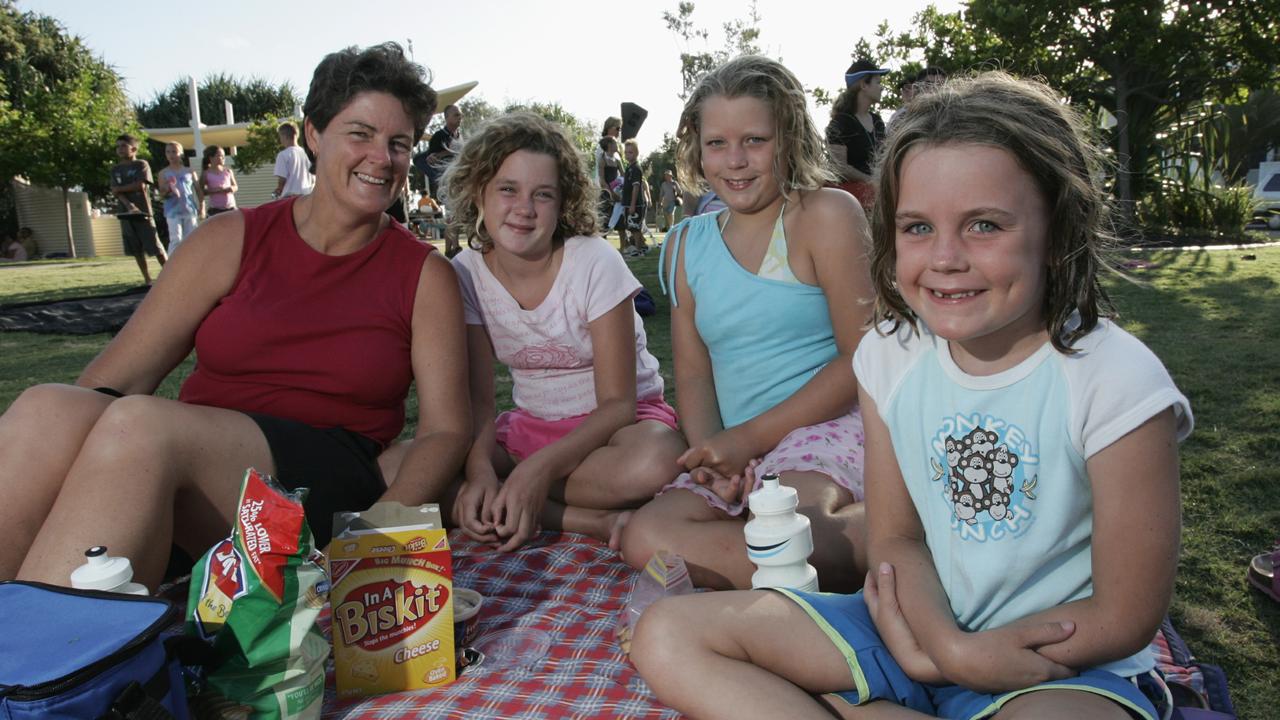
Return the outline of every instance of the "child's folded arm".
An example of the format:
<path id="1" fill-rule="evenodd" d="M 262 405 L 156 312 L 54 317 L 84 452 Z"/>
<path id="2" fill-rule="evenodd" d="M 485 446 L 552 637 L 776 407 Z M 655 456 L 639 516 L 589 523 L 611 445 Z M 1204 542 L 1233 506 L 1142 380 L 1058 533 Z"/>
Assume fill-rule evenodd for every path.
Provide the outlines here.
<path id="1" fill-rule="evenodd" d="M 1176 569 L 1180 519 L 1178 459 L 1173 411 L 1168 408 L 1088 459 L 1087 464 L 1094 500 L 1094 517 L 1092 546 L 1093 596 L 1031 615 L 1016 624 L 1066 620 L 1076 623 L 1076 632 L 1066 641 L 1042 647 L 1039 653 L 1057 662 L 1082 669 L 1129 657 L 1149 644 L 1168 609 Z"/>
<path id="2" fill-rule="evenodd" d="M 883 613 L 874 619 L 883 641 L 906 672 L 919 681 L 938 683 L 940 679 L 976 690 L 995 691 L 1019 689 L 1042 681 L 1071 676 L 1071 670 L 1036 653 L 1033 647 L 1064 639 L 1068 633 L 1055 623 L 1052 627 L 1020 628 L 1000 632 L 968 633 L 959 628 L 927 547 L 923 529 L 900 472 L 887 429 L 871 397 L 860 387 L 866 447 L 865 473 L 869 568 L 881 575 L 887 563 L 893 575 L 897 602 L 906 626 Z M 920 651 L 927 655 L 936 673 L 918 657 Z M 892 606 L 881 601 L 881 609 Z"/>
<path id="3" fill-rule="evenodd" d="M 942 670 L 946 646 L 960 633 L 924 541 L 924 531 L 902 477 L 887 429 L 874 402 L 859 383 L 858 391 L 866 441 L 864 471 L 867 512 L 867 550 L 869 570 L 879 578 L 887 571 L 892 574 L 898 607 L 912 638 L 901 632 L 903 625 L 890 617 L 873 617 L 886 645 L 909 673 L 913 667 L 920 667 L 913 657 L 916 646 L 924 652 L 937 670 Z M 879 602 L 880 609 L 894 609 L 895 603 Z"/>

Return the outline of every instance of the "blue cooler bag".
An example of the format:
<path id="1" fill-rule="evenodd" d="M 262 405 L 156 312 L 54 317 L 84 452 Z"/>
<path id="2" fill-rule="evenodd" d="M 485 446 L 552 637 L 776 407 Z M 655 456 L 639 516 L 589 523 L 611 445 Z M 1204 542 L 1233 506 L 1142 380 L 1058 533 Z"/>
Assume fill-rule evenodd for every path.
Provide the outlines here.
<path id="1" fill-rule="evenodd" d="M 188 714 L 181 666 L 167 648 L 165 631 L 180 615 L 178 608 L 163 599 L 56 587 L 37 583 L 0 582 L 0 720 L 24 720 L 37 718 L 86 720 L 131 718 L 187 720 Z"/>

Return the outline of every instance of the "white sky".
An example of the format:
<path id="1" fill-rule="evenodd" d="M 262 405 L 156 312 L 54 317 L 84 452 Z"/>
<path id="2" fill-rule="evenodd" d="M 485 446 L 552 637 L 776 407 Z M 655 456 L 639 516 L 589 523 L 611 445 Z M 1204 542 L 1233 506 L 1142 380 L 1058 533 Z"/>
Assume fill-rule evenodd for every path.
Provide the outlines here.
<path id="1" fill-rule="evenodd" d="M 536 0 L 311 0 L 307 2 L 232 0 L 145 2 L 138 0 L 18 0 L 18 8 L 53 16 L 121 74 L 133 101 L 146 101 L 181 77 L 219 73 L 291 82 L 300 97 L 305 97 L 312 70 L 325 53 L 347 46 L 412 40 L 415 59 L 432 71 L 436 88 L 478 80 L 474 93 L 500 107 L 508 100 L 558 101 L 570 112 L 599 126 L 608 115 L 618 115 L 620 101 L 636 102 L 650 112 L 638 138 L 643 155 L 656 148 L 664 132 L 673 132 L 680 112 L 679 40 L 665 27 L 662 11 L 675 12 L 677 1 L 610 3 L 570 0 L 551 2 Z M 931 3 L 924 0 L 758 0 L 763 50 L 783 61 L 806 86 L 838 90 L 858 37 L 872 41 L 876 26 L 884 19 L 896 30 L 907 29 L 914 14 Z M 694 22 L 710 31 L 710 48 L 723 47 L 722 23 L 745 16 L 745 0 L 695 0 Z M 956 11 L 960 0 L 935 0 L 941 10 Z"/>

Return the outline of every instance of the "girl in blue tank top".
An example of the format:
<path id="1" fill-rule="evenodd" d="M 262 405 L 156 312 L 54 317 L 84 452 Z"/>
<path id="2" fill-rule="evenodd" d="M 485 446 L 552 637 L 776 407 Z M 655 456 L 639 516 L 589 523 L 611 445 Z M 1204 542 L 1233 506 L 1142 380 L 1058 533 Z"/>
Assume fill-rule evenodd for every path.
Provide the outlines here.
<path id="1" fill-rule="evenodd" d="M 671 303 L 677 404 L 690 449 L 678 460 L 685 473 L 630 519 L 621 536 L 624 559 L 641 568 L 655 551 L 665 549 L 683 555 L 696 586 L 719 588 L 749 588 L 755 567 L 749 560 L 744 537 L 745 499 L 765 473 L 776 473 L 799 493 L 800 509 L 812 518 L 815 552 L 811 559 L 824 590 L 857 589 L 866 568 L 851 559 L 862 556 L 862 430 L 851 358 L 868 321 L 872 294 L 866 258 L 867 226 L 862 208 L 848 193 L 822 188 L 830 178 L 822 140 L 806 110 L 802 86 L 781 63 L 761 57 L 743 57 L 726 64 L 703 79 L 686 104 L 679 124 L 677 155 L 683 177 L 700 178 L 726 204 L 724 210 L 691 218 L 673 228 L 662 250 L 661 277 Z"/>

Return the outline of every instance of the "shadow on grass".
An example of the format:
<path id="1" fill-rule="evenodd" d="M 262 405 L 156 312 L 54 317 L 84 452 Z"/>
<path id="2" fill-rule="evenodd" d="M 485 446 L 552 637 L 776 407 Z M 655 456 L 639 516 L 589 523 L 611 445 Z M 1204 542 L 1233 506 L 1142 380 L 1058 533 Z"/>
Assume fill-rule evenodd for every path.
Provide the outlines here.
<path id="1" fill-rule="evenodd" d="M 1242 717 L 1265 717 L 1280 705 L 1280 692 L 1271 680 L 1280 675 L 1280 606 L 1251 589 L 1244 580 L 1250 557 L 1269 548 L 1280 534 L 1280 374 L 1275 329 L 1280 327 L 1280 283 L 1261 266 L 1241 260 L 1238 251 L 1153 253 L 1148 267 L 1136 273 L 1144 284 L 1112 283 L 1109 289 L 1122 314 L 1121 322 L 1158 354 L 1192 405 L 1197 429 L 1182 447 L 1183 544 L 1173 612 L 1175 621 L 1201 659 L 1225 666 Z"/>

